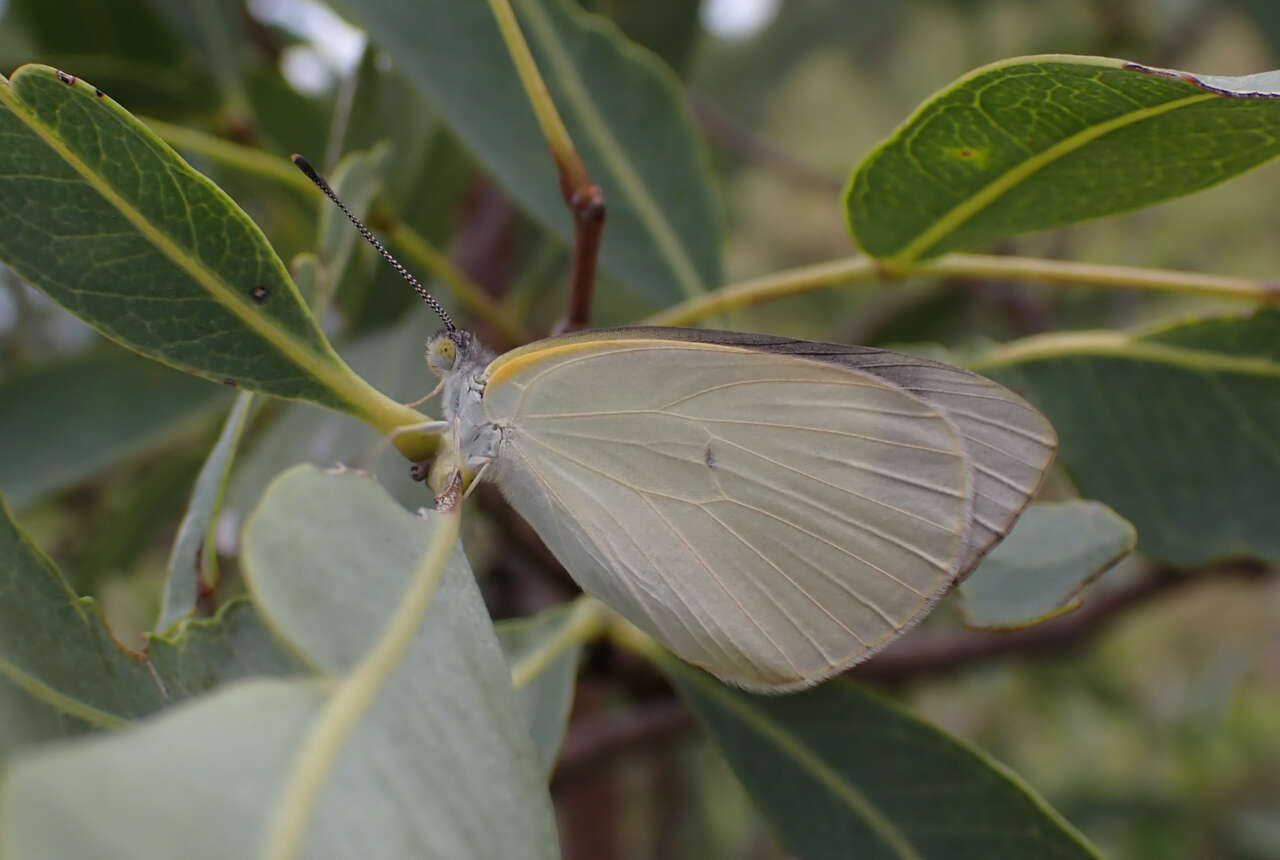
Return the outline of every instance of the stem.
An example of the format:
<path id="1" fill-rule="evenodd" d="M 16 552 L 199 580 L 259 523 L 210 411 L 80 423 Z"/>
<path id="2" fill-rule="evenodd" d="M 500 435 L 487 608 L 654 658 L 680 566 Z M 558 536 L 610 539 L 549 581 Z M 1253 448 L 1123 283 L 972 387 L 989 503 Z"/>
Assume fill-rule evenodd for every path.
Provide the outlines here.
<path id="1" fill-rule="evenodd" d="M 1246 300 L 1269 304 L 1280 304 L 1280 282 L 1249 278 L 1118 265 L 1094 264 L 1026 257 L 954 253 L 889 274 L 873 259 L 861 256 L 807 266 L 725 286 L 646 318 L 645 324 L 678 325 L 700 320 L 713 314 L 800 293 L 871 280 L 915 276 L 1036 280 L 1052 284 L 1078 284 Z"/>
<path id="2" fill-rule="evenodd" d="M 558 170 L 562 195 L 574 220 L 575 230 L 570 296 L 566 317 L 559 329 L 570 330 L 586 327 L 590 321 L 599 248 L 606 217 L 606 209 L 603 191 L 593 183 L 552 100 L 508 0 L 489 0 L 489 4 Z"/>
<path id="3" fill-rule="evenodd" d="M 401 662 L 423 620 L 457 539 L 460 515 L 455 511 L 435 514 L 440 520 L 429 546 L 393 615 L 375 646 L 337 686 L 299 752 L 282 797 L 273 817 L 264 860 L 288 860 L 298 855 L 305 843 L 308 825 L 327 778 L 347 738 Z"/>
<path id="4" fill-rule="evenodd" d="M 507 347 L 521 345 L 535 339 L 520 324 L 476 283 L 472 280 L 443 253 L 418 233 L 404 224 L 397 224 L 388 231 L 390 240 L 432 275 L 447 284 L 457 299 L 476 317 L 491 326 L 504 341 Z"/>
<path id="5" fill-rule="evenodd" d="M 562 190 L 582 188 L 590 185 L 591 180 L 556 109 L 508 0 L 489 0 L 490 7 L 495 17 L 502 36 L 535 115 L 561 174 Z"/>
<path id="6" fill-rule="evenodd" d="M 545 671 L 569 649 L 583 644 L 606 630 L 610 620 L 610 612 L 604 605 L 594 598 L 584 595 L 573 601 L 573 607 L 565 624 L 554 636 L 540 643 L 538 647 L 524 656 L 511 667 L 512 685 L 519 688 L 526 686 Z"/>
<path id="7" fill-rule="evenodd" d="M 827 288 L 851 282 L 869 280 L 879 276 L 876 262 L 868 257 L 854 257 L 790 270 L 721 287 L 708 293 L 689 299 L 643 320 L 643 324 L 656 325 L 679 325 L 699 320 L 727 310 L 739 308 L 795 294 Z"/>
<path id="8" fill-rule="evenodd" d="M 945 277 L 1001 277 L 1025 280 L 1039 280 L 1055 284 L 1077 284 L 1167 292 L 1218 298 L 1230 298 L 1269 303 L 1280 303 L 1280 283 L 1259 279 L 1129 266 L 1072 262 L 1026 257 L 973 254 L 951 254 L 913 268 L 908 272 Z"/>

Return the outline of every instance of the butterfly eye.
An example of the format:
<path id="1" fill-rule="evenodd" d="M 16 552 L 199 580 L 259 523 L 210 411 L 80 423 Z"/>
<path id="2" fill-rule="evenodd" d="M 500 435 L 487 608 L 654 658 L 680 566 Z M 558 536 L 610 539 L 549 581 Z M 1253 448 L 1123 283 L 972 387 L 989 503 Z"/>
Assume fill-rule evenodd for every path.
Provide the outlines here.
<path id="1" fill-rule="evenodd" d="M 429 368 L 437 374 L 442 374 L 452 369 L 456 361 L 457 355 L 457 345 L 448 335 L 439 335 L 429 343 L 427 357 Z"/>

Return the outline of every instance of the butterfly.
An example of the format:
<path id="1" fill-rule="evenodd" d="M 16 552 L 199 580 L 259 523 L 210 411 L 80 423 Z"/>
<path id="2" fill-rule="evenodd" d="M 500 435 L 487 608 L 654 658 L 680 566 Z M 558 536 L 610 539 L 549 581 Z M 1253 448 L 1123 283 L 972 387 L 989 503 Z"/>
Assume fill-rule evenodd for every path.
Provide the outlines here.
<path id="1" fill-rule="evenodd" d="M 680 657 L 731 683 L 756 692 L 782 692 L 817 683 L 871 656 L 920 620 L 1007 532 L 1037 490 L 1056 450 L 1056 433 L 1046 418 L 1017 394 L 983 376 L 935 361 L 891 351 L 735 332 L 659 327 L 619 328 L 559 335 L 495 356 L 427 297 L 446 325 L 428 342 L 427 365 L 440 379 L 443 420 L 426 426 L 447 435 L 464 479 L 494 483 L 580 586 Z M 348 215 L 386 257 L 391 257 L 348 210 Z M 422 296 L 427 292 L 395 262 Z"/>

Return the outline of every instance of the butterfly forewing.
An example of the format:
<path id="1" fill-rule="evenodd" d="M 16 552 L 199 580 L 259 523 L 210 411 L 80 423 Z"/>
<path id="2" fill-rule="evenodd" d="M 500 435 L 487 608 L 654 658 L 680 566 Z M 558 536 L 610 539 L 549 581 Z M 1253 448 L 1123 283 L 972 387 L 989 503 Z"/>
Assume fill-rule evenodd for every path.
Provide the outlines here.
<path id="1" fill-rule="evenodd" d="M 491 366 L 483 404 L 490 419 L 506 427 L 493 478 L 580 583 L 686 659 L 744 687 L 776 690 L 815 682 L 861 659 L 913 622 L 952 583 L 969 556 L 974 480 L 966 441 L 953 421 L 934 403 L 876 375 L 846 366 L 744 347 L 614 333 L 558 339 L 502 357 Z"/>

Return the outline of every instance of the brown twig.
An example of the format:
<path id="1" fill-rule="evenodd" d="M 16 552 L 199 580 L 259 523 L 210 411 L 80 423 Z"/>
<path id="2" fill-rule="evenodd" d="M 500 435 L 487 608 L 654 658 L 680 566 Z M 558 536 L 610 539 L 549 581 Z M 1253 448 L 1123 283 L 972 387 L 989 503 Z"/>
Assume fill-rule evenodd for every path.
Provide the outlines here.
<path id="1" fill-rule="evenodd" d="M 679 700 L 669 699 L 644 704 L 624 714 L 610 714 L 579 721 L 571 726 L 557 764 L 552 783 L 553 791 L 559 791 L 584 778 L 590 778 L 619 757 L 636 748 L 648 749 L 685 736 L 696 725 L 693 715 Z"/>
<path id="2" fill-rule="evenodd" d="M 849 671 L 850 678 L 871 681 L 899 681 L 943 674 L 956 668 L 1009 655 L 1024 656 L 1049 652 L 1059 653 L 1066 648 L 1082 644 L 1131 609 L 1144 605 L 1154 598 L 1194 583 L 1219 581 L 1225 574 L 1250 579 L 1275 573 L 1258 564 L 1242 563 L 1211 572 L 1192 573 L 1173 569 L 1159 569 L 1130 584 L 1096 596 L 1074 611 L 1042 623 L 1016 631 L 967 631 L 943 634 L 916 633 L 901 640 L 873 658 Z"/>
<path id="3" fill-rule="evenodd" d="M 559 331 L 573 330 L 589 325 L 599 246 L 605 220 L 605 202 L 602 190 L 593 183 L 551 98 L 508 0 L 488 0 L 504 41 L 559 172 L 561 193 L 575 222 L 575 245 L 569 306 L 566 317 L 559 327 Z"/>
<path id="4" fill-rule="evenodd" d="M 570 187 L 566 172 L 561 169 L 561 190 L 574 220 L 575 231 L 570 293 L 567 314 L 559 329 L 565 332 L 587 327 L 590 323 L 599 248 L 606 219 L 605 199 L 602 190 L 588 180 L 586 186 Z"/>
<path id="5" fill-rule="evenodd" d="M 863 681 L 893 683 L 932 676 L 1001 657 L 1021 658 L 1080 646 L 1129 611 L 1141 607 L 1153 599 L 1192 584 L 1218 582 L 1224 575 L 1249 580 L 1276 575 L 1277 571 L 1255 563 L 1241 563 L 1210 572 L 1187 572 L 1163 568 L 1129 585 L 1103 594 L 1071 613 L 1023 630 L 1008 632 L 972 631 L 934 635 L 914 634 L 848 673 L 850 677 Z M 613 715 L 581 721 L 570 728 L 553 780 L 553 787 L 566 785 L 582 779 L 635 750 L 669 743 L 691 733 L 697 721 L 678 699 L 649 701 L 624 716 Z"/>

